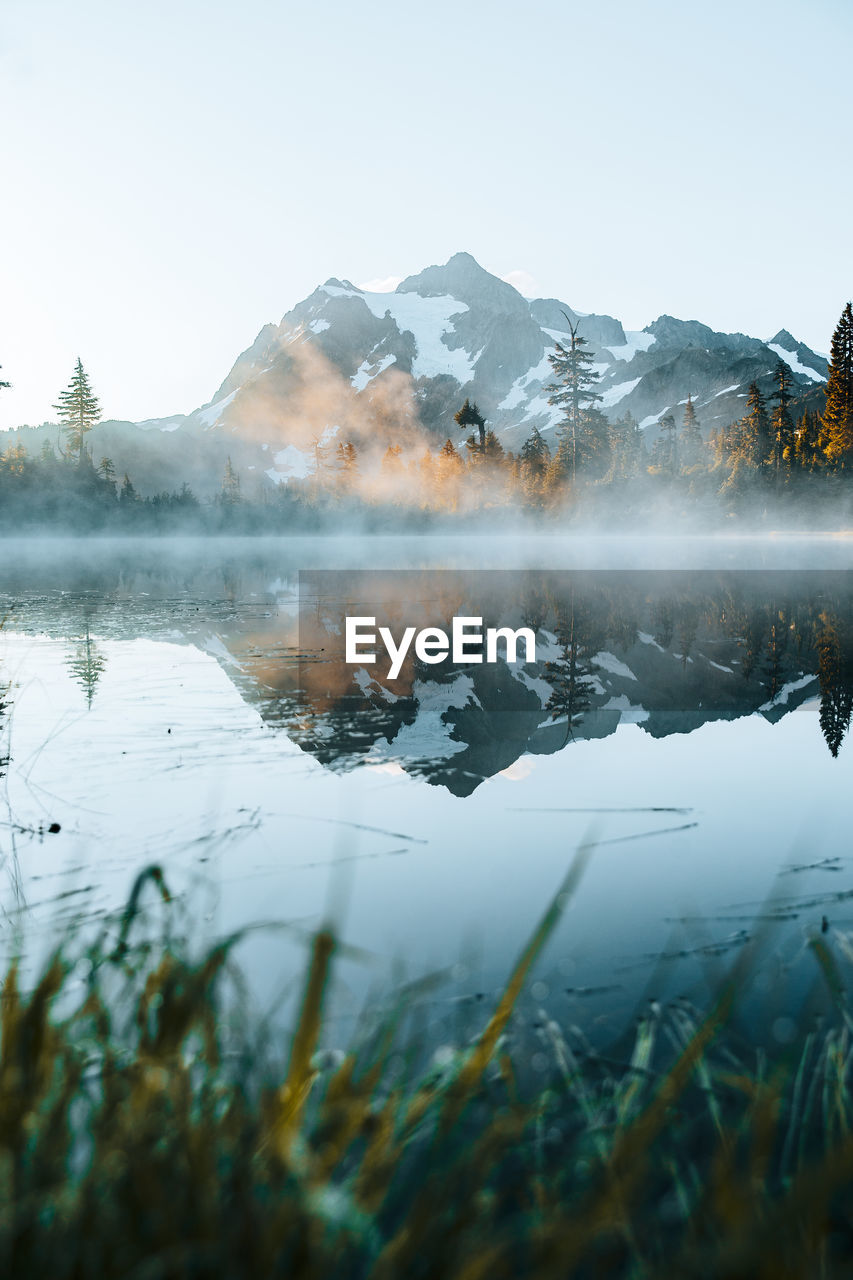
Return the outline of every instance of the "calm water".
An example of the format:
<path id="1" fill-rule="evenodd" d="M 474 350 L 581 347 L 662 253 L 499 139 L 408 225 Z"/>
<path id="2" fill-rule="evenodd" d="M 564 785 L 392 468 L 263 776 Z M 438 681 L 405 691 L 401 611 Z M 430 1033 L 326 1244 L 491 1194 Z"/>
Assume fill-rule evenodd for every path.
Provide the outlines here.
<path id="1" fill-rule="evenodd" d="M 537 994 L 616 1023 L 648 992 L 697 991 L 762 928 L 765 983 L 801 957 L 810 934 L 824 926 L 844 947 L 853 941 L 849 722 L 853 687 L 853 546 L 845 539 L 596 542 L 374 539 L 365 541 L 8 545 L 0 576 L 0 672 L 9 689 L 1 726 L 9 761 L 2 779 L 3 929 L 6 950 L 42 951 L 63 927 L 83 932 L 123 903 L 138 869 L 156 860 L 182 905 L 185 926 L 205 938 L 241 926 L 277 922 L 285 928 L 255 931 L 241 951 L 258 1003 L 268 1005 L 302 959 L 305 936 L 329 913 L 351 949 L 339 967 L 338 998 L 359 997 L 367 985 L 434 969 L 451 970 L 437 1002 L 494 990 L 560 884 L 579 844 L 597 844 L 590 866 L 542 962 Z M 344 611 L 381 596 L 381 608 L 436 621 L 470 610 L 537 629 L 537 664 L 450 670 L 409 664 L 395 683 L 344 666 L 335 647 Z M 300 600 L 299 570 L 346 568 L 346 576 L 303 577 Z M 355 571 L 378 568 L 419 571 L 366 579 Z M 476 567 L 516 572 L 469 576 Z"/>

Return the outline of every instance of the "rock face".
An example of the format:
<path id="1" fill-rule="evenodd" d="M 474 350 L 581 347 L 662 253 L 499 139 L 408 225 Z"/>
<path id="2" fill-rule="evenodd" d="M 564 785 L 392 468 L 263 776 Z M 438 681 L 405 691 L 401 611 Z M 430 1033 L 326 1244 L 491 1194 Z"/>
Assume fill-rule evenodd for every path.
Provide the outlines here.
<path id="1" fill-rule="evenodd" d="M 229 453 L 240 467 L 276 483 L 311 473 L 313 440 L 338 434 L 378 449 L 408 430 L 419 444 L 463 439 L 452 417 L 466 397 L 474 401 L 507 448 L 518 449 L 535 425 L 546 434 L 553 432 L 559 415 L 548 403 L 549 354 L 576 324 L 594 355 L 603 409 L 612 419 L 630 412 L 653 437 L 659 417 L 671 411 L 679 422 L 688 396 L 692 396 L 704 434 L 743 415 L 748 385 L 754 380 L 768 394 L 773 388 L 773 372 L 780 358 L 790 366 L 798 395 L 816 391 L 827 378 L 827 362 L 783 329 L 767 342 L 746 335 L 718 333 L 697 321 L 661 316 L 640 332 L 625 331 L 618 318 L 580 313 L 556 298 L 525 299 L 514 287 L 483 269 L 469 253 L 458 253 L 442 266 L 432 266 L 402 281 L 392 293 L 366 292 L 345 279 L 330 278 L 284 316 L 280 324 L 267 324 L 239 357 L 210 402 L 190 415 L 138 424 L 146 433 L 113 423 L 109 448 L 121 472 L 131 436 L 135 478 L 143 491 L 171 487 L 155 456 L 164 431 L 170 433 L 169 454 L 194 468 L 181 477 L 209 492 L 211 476 L 221 477 L 221 458 Z"/>
<path id="2" fill-rule="evenodd" d="M 559 417 L 547 402 L 551 370 L 547 356 L 576 324 L 594 354 L 604 412 L 615 418 L 629 411 L 652 434 L 665 411 L 679 416 L 689 394 L 694 398 L 704 432 L 741 416 L 749 384 L 755 380 L 768 394 L 773 389 L 773 371 L 780 358 L 788 364 L 798 390 L 805 392 L 826 380 L 827 362 L 783 329 L 767 342 L 746 335 L 718 333 L 702 323 L 661 316 L 640 332 L 626 332 L 619 320 L 611 316 L 579 313 L 558 298 L 526 300 L 514 287 L 487 272 L 467 253 L 458 253 L 442 266 L 432 266 L 402 281 L 392 294 L 369 293 L 344 280 L 331 279 L 286 314 L 278 327 L 266 326 L 236 363 L 209 406 L 196 413 L 239 434 L 257 429 L 258 401 L 271 426 L 298 383 L 304 395 L 306 351 L 320 355 L 354 399 L 375 403 L 391 385 L 399 392 L 401 378 L 408 381 L 410 417 L 434 438 L 459 438 L 453 415 L 466 396 L 475 401 L 507 447 L 518 448 L 535 424 L 548 435 Z M 312 423 L 315 433 L 339 424 L 317 419 Z"/>

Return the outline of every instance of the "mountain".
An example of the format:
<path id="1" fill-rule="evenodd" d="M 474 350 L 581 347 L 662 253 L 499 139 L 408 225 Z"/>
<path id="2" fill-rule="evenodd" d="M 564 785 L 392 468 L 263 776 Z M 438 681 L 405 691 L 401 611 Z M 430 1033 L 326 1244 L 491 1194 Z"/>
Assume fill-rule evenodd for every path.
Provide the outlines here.
<path id="1" fill-rule="evenodd" d="M 849 587 L 841 574 L 711 571 L 669 574 L 646 571 L 502 571 L 350 571 L 300 573 L 298 644 L 294 644 L 292 610 L 251 617 L 244 629 L 221 630 L 216 651 L 236 685 L 274 731 L 279 729 L 328 768 L 346 771 L 367 763 L 402 770 L 463 797 L 525 755 L 552 754 L 575 742 L 609 736 L 628 723 L 653 738 L 692 733 L 707 724 L 757 714 L 774 724 L 808 701 L 821 698 L 820 727 L 834 752 L 849 728 L 849 712 L 833 738 L 834 708 L 849 707 L 849 679 L 827 665 L 827 627 L 842 635 L 851 611 Z M 385 659 L 360 665 L 345 662 L 345 615 L 371 616 L 398 636 L 401 600 L 407 625 L 438 625 L 449 635 L 453 613 L 536 631 L 534 661 L 485 663 L 478 660 L 428 665 L 409 653 L 397 677 L 391 679 Z M 577 688 L 573 723 L 552 701 L 573 680 Z M 570 631 L 576 647 L 573 661 L 565 648 Z M 565 785 L 571 787 L 571 756 Z"/>
<path id="2" fill-rule="evenodd" d="M 91 439 L 96 456 L 110 454 L 119 472 L 129 470 L 142 493 L 171 488 L 185 478 L 202 493 L 216 491 L 227 455 L 244 474 L 244 482 L 286 482 L 312 473 L 315 440 L 354 439 L 368 464 L 393 441 L 416 448 L 461 437 L 452 416 L 467 396 L 474 401 L 507 448 L 519 449 L 535 424 L 548 436 L 559 418 L 548 402 L 549 354 L 575 323 L 593 351 L 604 411 L 613 419 L 630 412 L 652 436 L 665 411 L 681 417 L 681 407 L 692 395 L 704 434 L 741 416 L 750 382 L 770 393 L 778 359 L 788 364 L 798 393 L 811 405 L 827 376 L 827 361 L 783 329 L 767 341 L 737 333 L 720 333 L 699 322 L 662 315 L 640 332 L 626 331 L 616 317 L 579 312 L 554 298 L 525 299 L 514 287 L 483 269 L 469 253 L 457 253 L 444 266 L 432 266 L 402 281 L 392 293 L 371 292 L 333 277 L 285 314 L 280 324 L 266 324 L 234 364 L 210 402 L 190 414 L 136 424 L 105 422 Z"/>

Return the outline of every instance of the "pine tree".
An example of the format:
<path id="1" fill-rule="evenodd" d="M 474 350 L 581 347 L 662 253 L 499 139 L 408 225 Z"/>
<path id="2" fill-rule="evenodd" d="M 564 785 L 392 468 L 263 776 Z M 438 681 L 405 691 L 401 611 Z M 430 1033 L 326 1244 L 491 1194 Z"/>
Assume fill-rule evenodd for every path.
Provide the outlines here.
<path id="1" fill-rule="evenodd" d="M 116 477 L 115 469 L 112 459 L 108 457 L 102 457 L 97 469 L 100 476 L 108 483 L 114 484 Z"/>
<path id="2" fill-rule="evenodd" d="M 568 609 L 559 611 L 556 624 L 556 639 L 561 651 L 557 661 L 550 661 L 545 664 L 544 678 L 551 687 L 552 691 L 545 708 L 553 721 L 565 716 L 567 721 L 566 742 L 573 736 L 573 731 L 589 708 L 593 686 L 591 678 L 592 668 L 589 659 L 588 647 L 582 634 L 582 626 L 580 614 L 576 612 L 573 592 Z"/>
<path id="3" fill-rule="evenodd" d="M 338 443 L 335 454 L 336 462 L 336 471 L 335 486 L 339 495 L 351 494 L 357 482 L 359 471 L 356 446 L 350 441 Z"/>
<path id="4" fill-rule="evenodd" d="M 795 436 L 795 455 L 797 468 L 804 472 L 813 472 L 819 469 L 824 461 L 822 440 L 823 426 L 820 414 L 806 410 L 797 421 Z"/>
<path id="5" fill-rule="evenodd" d="M 328 471 L 328 447 L 325 437 L 325 433 L 316 433 L 311 440 L 311 448 L 314 464 L 314 479 L 315 485 L 323 483 Z"/>
<path id="6" fill-rule="evenodd" d="M 239 476 L 233 465 L 229 455 L 226 460 L 221 488 L 220 499 L 223 504 L 229 506 L 235 505 L 241 501 Z"/>
<path id="7" fill-rule="evenodd" d="M 548 443 L 539 431 L 538 427 L 534 425 L 531 433 L 523 445 L 520 454 L 521 463 L 531 472 L 538 475 L 543 474 L 551 459 L 551 451 Z"/>
<path id="8" fill-rule="evenodd" d="M 791 388 L 793 384 L 790 367 L 780 359 L 775 370 L 776 390 L 770 398 L 776 403 L 771 415 L 771 432 L 773 467 L 777 485 L 782 484 L 793 457 L 795 441 L 795 430 L 788 406 L 794 397 Z"/>
<path id="9" fill-rule="evenodd" d="M 404 468 L 401 460 L 402 450 L 400 445 L 396 444 L 391 444 L 386 450 L 381 462 L 381 471 L 383 475 L 395 477 L 399 476 Z"/>
<path id="10" fill-rule="evenodd" d="M 454 420 L 464 431 L 470 427 L 475 427 L 479 434 L 479 448 L 481 453 L 485 455 L 486 447 L 485 420 L 480 413 L 476 404 L 471 405 L 467 397 L 462 407 L 454 416 Z"/>
<path id="11" fill-rule="evenodd" d="M 659 472 L 672 478 L 678 473 L 678 455 L 675 417 L 671 414 L 667 413 L 660 418 L 658 424 L 660 433 L 655 443 L 652 454 L 652 463 Z"/>
<path id="12" fill-rule="evenodd" d="M 741 421 L 737 453 L 747 467 L 754 471 L 763 472 L 769 464 L 771 452 L 771 426 L 765 400 L 756 382 L 749 384 L 747 399 L 747 413 Z"/>
<path id="13" fill-rule="evenodd" d="M 570 337 L 568 345 L 560 341 L 556 342 L 555 351 L 547 356 L 556 380 L 545 387 L 549 394 L 548 403 L 560 409 L 563 415 L 558 427 L 560 443 L 558 455 L 563 473 L 568 475 L 574 486 L 579 471 L 598 458 L 599 462 L 609 453 L 606 418 L 594 407 L 603 398 L 595 389 L 599 376 L 591 367 L 594 358 L 583 337 L 579 335 L 578 324 L 572 324 L 566 316 Z"/>
<path id="14" fill-rule="evenodd" d="M 853 310 L 849 301 L 834 332 L 830 350 L 829 375 L 825 389 L 826 403 L 823 415 L 826 460 L 837 470 L 848 470 L 853 468 Z"/>
<path id="15" fill-rule="evenodd" d="M 516 466 L 518 484 L 524 502 L 529 505 L 541 505 L 544 495 L 545 478 L 551 463 L 551 449 L 539 430 L 535 425 L 530 435 L 523 445 Z"/>
<path id="16" fill-rule="evenodd" d="M 53 407 L 57 410 L 62 428 L 68 440 L 70 456 L 80 462 L 83 453 L 86 436 L 101 419 L 101 406 L 94 394 L 79 357 L 74 372 L 67 388 L 59 394 L 58 401 Z"/>
<path id="17" fill-rule="evenodd" d="M 89 709 L 91 708 L 98 682 L 105 668 L 105 658 L 91 638 L 87 622 L 85 636 L 78 644 L 75 654 L 68 662 L 69 669 L 84 691 Z"/>
<path id="18" fill-rule="evenodd" d="M 820 724 L 832 757 L 837 756 L 853 716 L 853 662 L 850 647 L 842 643 L 837 620 L 826 613 L 821 613 L 821 625 L 817 640 L 820 692 Z"/>
<path id="19" fill-rule="evenodd" d="M 3 380 L 0 380 L 0 389 L 6 389 L 10 388 L 11 384 L 7 381 Z"/>
<path id="20" fill-rule="evenodd" d="M 623 481 L 631 479 L 639 473 L 643 465 L 645 450 L 645 443 L 642 431 L 632 414 L 628 412 L 622 417 L 610 423 L 609 431 L 611 463 L 610 470 L 610 479 L 614 481 Z"/>
<path id="21" fill-rule="evenodd" d="M 473 435 L 465 442 L 473 463 L 477 464 L 485 461 L 499 463 L 505 458 L 505 452 L 503 446 L 495 433 L 489 429 L 480 443 Z"/>
<path id="22" fill-rule="evenodd" d="M 434 503 L 455 510 L 458 505 L 460 492 L 460 482 L 464 469 L 463 460 L 451 440 L 447 439 L 439 451 L 434 463 L 431 478 L 431 484 Z"/>
<path id="23" fill-rule="evenodd" d="M 678 451 L 682 466 L 692 467 L 701 461 L 704 451 L 704 443 L 691 394 L 688 394 L 683 416 L 682 426 L 678 442 Z"/>
<path id="24" fill-rule="evenodd" d="M 130 504 L 139 501 L 138 495 L 133 485 L 127 472 L 124 474 L 119 493 L 120 501 L 124 504 Z"/>

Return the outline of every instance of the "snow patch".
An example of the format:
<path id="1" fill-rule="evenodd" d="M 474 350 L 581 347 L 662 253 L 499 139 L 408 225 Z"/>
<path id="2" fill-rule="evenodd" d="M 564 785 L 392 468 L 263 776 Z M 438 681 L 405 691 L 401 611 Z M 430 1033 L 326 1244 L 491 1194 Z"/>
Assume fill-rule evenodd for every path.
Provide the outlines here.
<path id="1" fill-rule="evenodd" d="M 802 364 L 796 354 L 785 350 L 780 344 L 768 343 L 768 348 L 790 367 L 793 372 L 808 377 L 811 381 L 822 382 L 826 381 L 825 377 L 809 367 Z"/>
<path id="2" fill-rule="evenodd" d="M 414 336 L 417 354 L 412 364 L 412 377 L 417 378 L 448 374 L 464 385 L 473 378 L 473 357 L 462 347 L 451 350 L 443 339 L 454 332 L 454 319 L 470 310 L 466 304 L 448 295 L 424 297 L 416 293 L 395 293 L 359 293 L 375 317 L 382 319 L 389 313 L 401 332 L 408 331 Z"/>
<path id="3" fill-rule="evenodd" d="M 597 666 L 610 673 L 619 677 L 636 681 L 637 678 L 629 668 L 612 654 L 605 651 L 601 651 L 592 657 L 592 662 Z"/>
<path id="4" fill-rule="evenodd" d="M 715 393 L 712 398 L 716 398 L 723 395 L 737 390 L 739 383 L 726 387 Z"/>
<path id="5" fill-rule="evenodd" d="M 764 703 L 758 711 L 766 711 L 778 706 L 787 704 L 790 694 L 804 688 L 818 680 L 817 675 L 805 675 L 799 679 L 786 683 L 773 698 Z"/>
<path id="6" fill-rule="evenodd" d="M 365 359 L 351 379 L 351 383 L 356 391 L 362 391 L 375 378 L 396 361 L 396 356 L 392 353 L 385 356 L 377 362 Z"/>
<path id="7" fill-rule="evenodd" d="M 415 681 L 412 692 L 418 703 L 418 715 L 413 723 L 403 725 L 392 741 L 386 741 L 374 745 L 368 763 L 378 760 L 405 758 L 409 760 L 444 759 L 466 749 L 467 743 L 451 738 L 452 726 L 441 718 L 449 709 L 461 709 L 469 702 L 478 703 L 471 678 L 462 672 L 452 682 L 442 683 Z"/>
<path id="8" fill-rule="evenodd" d="M 625 694 L 617 696 L 612 696 L 601 710 L 620 710 L 620 724 L 640 724 L 649 718 L 650 712 L 640 705 L 632 704 Z"/>
<path id="9" fill-rule="evenodd" d="M 648 350 L 655 342 L 655 335 L 642 331 L 628 331 L 626 335 L 626 343 L 621 346 L 606 348 L 616 361 L 630 362 L 636 354 Z"/>
<path id="10" fill-rule="evenodd" d="M 276 453 L 274 457 L 276 472 L 279 482 L 285 482 L 290 479 L 305 479 L 314 472 L 314 460 L 309 454 L 293 445 L 289 445 Z"/>
<path id="11" fill-rule="evenodd" d="M 233 400 L 237 393 L 238 388 L 227 396 L 211 405 L 196 412 L 195 417 L 202 422 L 204 426 L 209 428 L 216 425 L 225 409 Z"/>
<path id="12" fill-rule="evenodd" d="M 361 291 L 353 288 L 347 288 L 329 283 L 326 283 L 320 287 L 322 291 L 333 297 L 360 297 L 364 296 Z"/>
<path id="13" fill-rule="evenodd" d="M 612 407 L 627 396 L 640 382 L 642 378 L 638 378 L 617 384 L 612 386 L 602 393 L 601 405 L 603 408 Z"/>

